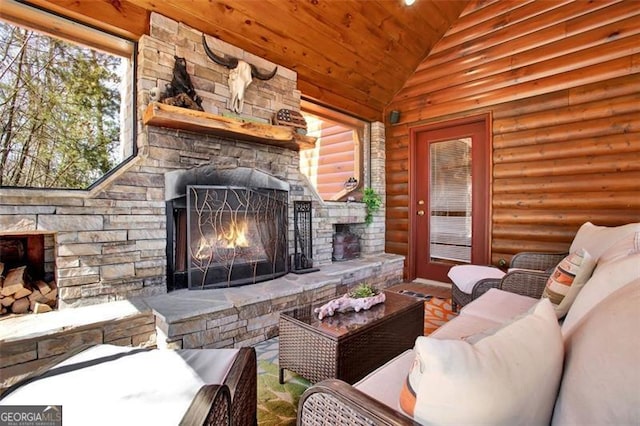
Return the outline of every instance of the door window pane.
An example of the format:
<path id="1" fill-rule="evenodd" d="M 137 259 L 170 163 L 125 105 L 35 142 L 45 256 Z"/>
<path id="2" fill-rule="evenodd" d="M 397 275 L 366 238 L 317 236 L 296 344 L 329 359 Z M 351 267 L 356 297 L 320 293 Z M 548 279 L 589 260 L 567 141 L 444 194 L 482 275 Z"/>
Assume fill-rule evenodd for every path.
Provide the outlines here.
<path id="1" fill-rule="evenodd" d="M 471 263 L 471 237 L 472 233 L 471 224 L 472 217 L 471 166 L 471 138 L 460 139 L 431 143 L 430 148 L 430 227 L 430 256 L 432 261 L 441 261 L 457 263 Z"/>

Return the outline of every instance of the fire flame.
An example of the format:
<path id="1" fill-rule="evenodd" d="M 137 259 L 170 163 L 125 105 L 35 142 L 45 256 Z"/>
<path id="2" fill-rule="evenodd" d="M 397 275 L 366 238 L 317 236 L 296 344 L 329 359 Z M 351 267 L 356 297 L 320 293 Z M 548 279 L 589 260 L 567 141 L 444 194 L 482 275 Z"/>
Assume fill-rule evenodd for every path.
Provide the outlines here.
<path id="1" fill-rule="evenodd" d="M 216 240 L 208 239 L 203 236 L 199 240 L 197 248 L 193 257 L 200 260 L 209 259 L 214 258 L 214 251 L 218 248 L 234 249 L 235 248 L 245 248 L 251 246 L 248 237 L 247 239 L 248 229 L 248 224 L 245 222 L 238 223 L 234 222 L 230 224 L 229 229 L 225 229 L 217 235 Z"/>
<path id="2" fill-rule="evenodd" d="M 239 222 L 241 223 L 232 222 L 227 232 L 224 231 L 218 235 L 217 240 L 222 243 L 225 248 L 249 247 L 249 242 L 247 238 L 248 226 L 246 222 Z"/>
<path id="3" fill-rule="evenodd" d="M 196 252 L 194 256 L 197 259 L 201 260 L 211 258 L 212 254 L 213 248 L 207 239 L 201 237 L 199 241 L 198 247 Z"/>

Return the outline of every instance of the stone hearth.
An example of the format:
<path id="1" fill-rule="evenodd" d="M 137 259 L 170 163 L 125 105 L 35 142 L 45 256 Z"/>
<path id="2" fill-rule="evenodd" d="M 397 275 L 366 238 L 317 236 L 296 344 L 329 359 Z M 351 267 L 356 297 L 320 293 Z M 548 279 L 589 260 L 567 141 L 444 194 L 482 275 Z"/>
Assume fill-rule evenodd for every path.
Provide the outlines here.
<path id="1" fill-rule="evenodd" d="M 280 312 L 296 307 L 317 306 L 344 293 L 361 282 L 366 281 L 380 288 L 385 288 L 400 282 L 402 277 L 403 256 L 384 254 L 373 258 L 364 258 L 333 264 L 317 272 L 301 275 L 289 274 L 283 277 L 250 286 L 199 291 L 179 290 L 167 294 L 50 312 L 44 314 L 7 317 L 0 320 L 0 343 L 2 350 L 1 377 L 0 388 L 67 353 L 83 345 L 104 343 L 120 345 L 153 346 L 172 348 L 212 348 L 249 346 L 278 335 L 278 319 Z"/>

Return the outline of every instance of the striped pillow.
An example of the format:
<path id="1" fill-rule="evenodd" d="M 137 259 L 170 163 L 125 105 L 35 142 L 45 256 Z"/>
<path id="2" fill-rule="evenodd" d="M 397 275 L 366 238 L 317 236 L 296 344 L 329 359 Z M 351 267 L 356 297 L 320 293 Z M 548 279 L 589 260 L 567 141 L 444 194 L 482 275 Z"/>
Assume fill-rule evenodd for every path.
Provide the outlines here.
<path id="1" fill-rule="evenodd" d="M 417 347 L 414 347 L 415 357 L 412 367 L 404 383 L 400 394 L 399 403 L 401 410 L 411 417 L 413 418 L 417 395 L 417 391 L 423 372 L 422 357 L 421 357 Z"/>
<path id="2" fill-rule="evenodd" d="M 586 250 L 582 249 L 570 254 L 561 261 L 555 268 L 547 282 L 542 297 L 548 298 L 554 306 L 558 319 L 565 316 L 578 293 L 590 277 L 595 267 L 596 263 Z"/>

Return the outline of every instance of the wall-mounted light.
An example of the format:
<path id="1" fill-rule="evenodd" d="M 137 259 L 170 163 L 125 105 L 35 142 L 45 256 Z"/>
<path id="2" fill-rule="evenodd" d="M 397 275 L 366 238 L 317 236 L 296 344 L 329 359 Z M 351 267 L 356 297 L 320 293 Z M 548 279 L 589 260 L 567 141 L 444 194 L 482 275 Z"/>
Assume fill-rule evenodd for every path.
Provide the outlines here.
<path id="1" fill-rule="evenodd" d="M 404 2 L 406 6 L 410 6 L 414 4 L 415 2 L 415 0 L 404 0 Z"/>
<path id="2" fill-rule="evenodd" d="M 395 124 L 399 122 L 400 118 L 400 111 L 396 110 L 392 110 L 389 114 L 389 121 L 391 124 Z"/>

